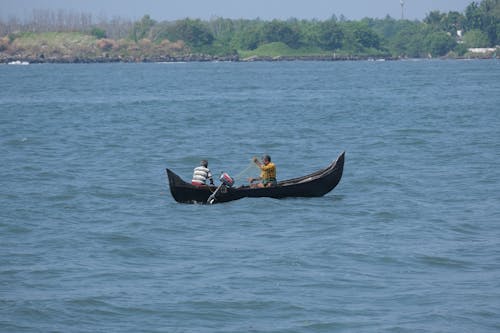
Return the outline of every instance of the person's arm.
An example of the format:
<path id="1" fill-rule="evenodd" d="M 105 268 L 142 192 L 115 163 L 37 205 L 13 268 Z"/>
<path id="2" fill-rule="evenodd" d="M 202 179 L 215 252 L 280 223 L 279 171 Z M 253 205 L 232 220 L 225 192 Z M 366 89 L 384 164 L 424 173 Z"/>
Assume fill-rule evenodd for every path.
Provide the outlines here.
<path id="1" fill-rule="evenodd" d="M 255 157 L 254 156 L 253 161 L 259 168 L 262 168 L 262 163 L 257 159 L 259 158 Z"/>
<path id="2" fill-rule="evenodd" d="M 207 175 L 211 185 L 214 185 L 213 177 L 211 172 L 209 170 L 207 174 Z"/>
<path id="3" fill-rule="evenodd" d="M 250 177 L 249 179 L 248 177 L 248 182 L 251 183 L 255 181 L 261 180 L 263 178 L 259 177 L 255 178 Z"/>
<path id="4" fill-rule="evenodd" d="M 260 168 L 260 163 L 257 157 L 253 157 L 252 161 Z M 248 180 L 248 181 L 250 184 L 256 180 L 259 180 L 260 177 L 258 178 L 249 177 Z"/>

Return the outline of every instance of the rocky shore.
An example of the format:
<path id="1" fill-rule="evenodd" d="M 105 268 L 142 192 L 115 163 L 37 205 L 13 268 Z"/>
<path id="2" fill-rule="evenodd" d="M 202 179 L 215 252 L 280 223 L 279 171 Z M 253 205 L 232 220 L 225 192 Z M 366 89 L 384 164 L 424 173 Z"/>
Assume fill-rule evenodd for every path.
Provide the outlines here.
<path id="1" fill-rule="evenodd" d="M 375 58 L 368 56 L 359 56 L 349 55 L 345 56 L 327 55 L 313 55 L 305 56 L 277 56 L 273 57 L 259 56 L 254 56 L 246 58 L 241 59 L 240 61 L 248 62 L 259 61 L 271 61 L 269 62 L 278 61 L 346 61 L 381 60 L 398 60 L 390 56 L 379 57 Z"/>
<path id="2" fill-rule="evenodd" d="M 242 59 L 239 55 L 221 56 L 216 56 L 201 54 L 190 54 L 178 56 L 164 55 L 166 56 L 154 56 L 150 57 L 146 56 L 136 57 L 111 56 L 103 55 L 105 56 L 88 57 L 70 56 L 50 57 L 31 55 L 11 56 L 0 53 L 0 63 L 6 64 L 14 62 L 27 62 L 31 64 L 50 63 L 106 63 L 115 63 L 119 62 L 126 63 L 136 63 L 141 62 L 145 63 L 158 62 L 211 62 L 215 61 L 228 62 L 260 62 L 264 61 L 268 62 L 289 61 L 351 61 L 374 60 L 398 60 L 390 56 L 376 58 L 359 56 L 319 56 L 314 55 L 306 56 L 277 56 L 273 57 L 265 56 L 253 56 Z"/>
<path id="3" fill-rule="evenodd" d="M 226 56 L 218 56 L 191 54 L 179 56 L 172 56 L 168 55 L 162 56 L 154 56 L 150 57 L 146 56 L 137 57 L 127 56 L 129 57 L 117 56 L 105 56 L 88 57 L 70 56 L 50 57 L 29 55 L 15 56 L 0 54 L 0 63 L 6 64 L 14 62 L 29 62 L 30 64 L 51 63 L 112 63 L 121 62 L 125 63 L 150 62 L 200 62 L 223 61 L 231 61 L 233 62 L 240 61 L 238 55 Z"/>
<path id="4" fill-rule="evenodd" d="M 47 56 L 40 54 L 23 53 L 14 55 L 10 55 L 0 51 L 0 64 L 19 63 L 39 64 L 46 63 L 56 63 L 67 64 L 72 63 L 76 64 L 107 63 L 144 63 L 167 62 L 268 62 L 291 61 L 383 61 L 404 60 L 404 58 L 393 57 L 388 55 L 375 57 L 370 56 L 348 55 L 312 55 L 290 56 L 259 56 L 241 57 L 237 54 L 234 55 L 220 56 L 201 54 L 169 55 L 156 55 L 150 56 L 146 55 L 136 56 L 111 55 L 106 53 L 100 55 L 92 56 L 55 55 Z M 478 54 L 470 55 L 466 57 L 440 57 L 440 59 L 491 59 L 496 54 Z"/>

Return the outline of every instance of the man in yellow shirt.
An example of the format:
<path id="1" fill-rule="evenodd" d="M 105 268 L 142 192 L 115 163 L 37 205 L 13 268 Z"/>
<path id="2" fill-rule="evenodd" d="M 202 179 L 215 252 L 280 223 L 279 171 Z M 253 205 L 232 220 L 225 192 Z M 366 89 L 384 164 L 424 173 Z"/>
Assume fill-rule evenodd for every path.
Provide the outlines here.
<path id="1" fill-rule="evenodd" d="M 271 158 L 269 155 L 265 155 L 262 160 L 262 164 L 257 158 L 253 158 L 253 162 L 261 169 L 261 173 L 260 177 L 256 178 L 249 178 L 248 180 L 252 187 L 259 187 L 259 188 L 276 186 L 277 182 L 276 177 L 276 168 L 275 164 L 271 162 Z M 260 182 L 256 184 L 252 184 L 253 182 L 260 180 Z"/>

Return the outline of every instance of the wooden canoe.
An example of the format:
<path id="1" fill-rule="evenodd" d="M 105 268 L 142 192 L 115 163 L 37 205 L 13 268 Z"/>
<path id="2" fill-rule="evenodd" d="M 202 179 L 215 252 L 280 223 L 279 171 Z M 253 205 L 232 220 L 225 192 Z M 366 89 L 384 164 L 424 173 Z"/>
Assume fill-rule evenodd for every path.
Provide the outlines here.
<path id="1" fill-rule="evenodd" d="M 279 181 L 275 187 L 259 188 L 252 188 L 248 186 L 221 188 L 216 194 L 214 203 L 221 203 L 246 198 L 268 197 L 275 198 L 300 197 L 319 197 L 328 193 L 336 187 L 340 180 L 343 172 L 345 152 L 342 152 L 335 161 L 325 168 L 305 176 L 287 180 Z M 205 204 L 209 198 L 217 188 L 216 186 L 194 186 L 190 183 L 184 181 L 179 176 L 169 169 L 166 169 L 168 177 L 171 194 L 176 201 L 180 203 L 198 203 Z"/>

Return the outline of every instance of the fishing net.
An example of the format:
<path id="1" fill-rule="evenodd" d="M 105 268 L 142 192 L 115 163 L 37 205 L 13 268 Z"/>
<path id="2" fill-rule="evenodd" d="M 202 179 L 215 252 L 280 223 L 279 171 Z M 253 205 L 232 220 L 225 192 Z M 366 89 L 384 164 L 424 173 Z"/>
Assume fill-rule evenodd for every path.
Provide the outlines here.
<path id="1" fill-rule="evenodd" d="M 233 177 L 235 181 L 241 184 L 242 183 L 247 183 L 248 178 L 255 178 L 259 176 L 260 172 L 260 168 L 254 163 L 252 159 L 244 170 L 243 170 L 235 176 Z"/>

